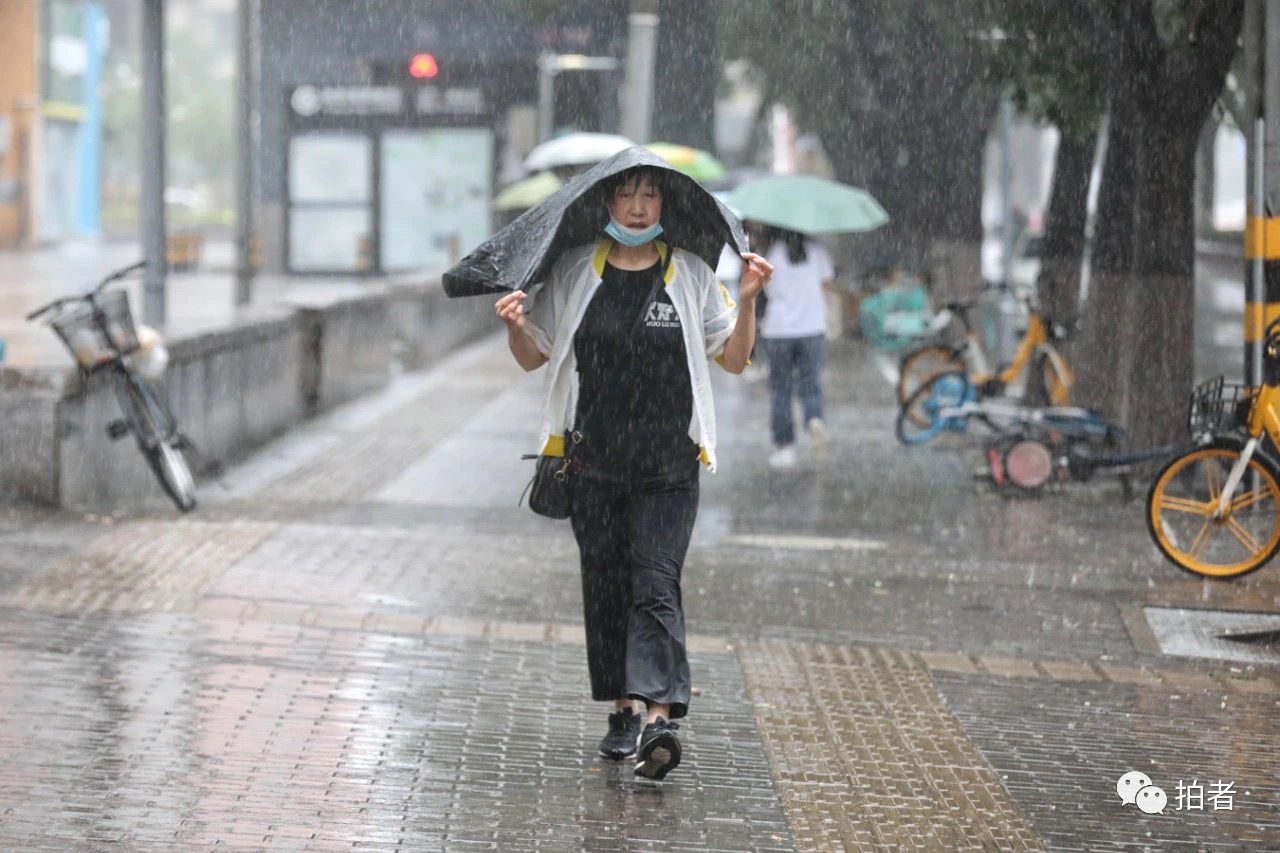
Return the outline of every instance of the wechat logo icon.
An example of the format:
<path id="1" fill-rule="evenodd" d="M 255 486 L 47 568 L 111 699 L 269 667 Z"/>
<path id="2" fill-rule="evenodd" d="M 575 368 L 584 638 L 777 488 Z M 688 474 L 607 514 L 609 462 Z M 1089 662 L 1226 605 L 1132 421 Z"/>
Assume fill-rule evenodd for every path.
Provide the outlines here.
<path id="1" fill-rule="evenodd" d="M 1166 792 L 1160 787 L 1153 785 L 1149 777 L 1139 771 L 1129 771 L 1120 777 L 1116 784 L 1116 791 L 1124 805 L 1134 805 L 1141 811 L 1147 814 L 1163 814 L 1168 801 Z"/>

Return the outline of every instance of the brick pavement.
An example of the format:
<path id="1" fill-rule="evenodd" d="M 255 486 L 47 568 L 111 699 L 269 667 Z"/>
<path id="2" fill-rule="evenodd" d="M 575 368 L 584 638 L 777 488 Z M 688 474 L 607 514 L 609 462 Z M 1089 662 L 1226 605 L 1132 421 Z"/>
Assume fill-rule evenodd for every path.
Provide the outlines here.
<path id="1" fill-rule="evenodd" d="M 1055 680 L 1052 691 L 1041 689 L 1035 680 L 934 672 L 938 690 L 1025 815 L 1050 848 L 1061 850 L 1127 850 L 1280 848 L 1280 745 L 1274 725 L 1280 714 L 1277 691 L 1251 695 L 1182 688 L 1172 684 L 1157 686 L 1095 681 Z M 1166 814 L 1149 816 L 1121 802 L 1115 791 L 1118 778 L 1130 770 L 1142 771 L 1167 792 L 1169 804 Z M 1232 807 L 1215 809 L 1209 796 L 1201 801 L 1209 810 L 1177 809 L 1176 786 L 1180 780 L 1189 785 L 1196 779 L 1204 786 L 1221 781 L 1235 783 Z"/>
<path id="2" fill-rule="evenodd" d="M 110 526 L 79 550 L 55 559 L 0 594 L 0 602 L 33 609 L 83 614 L 104 609 L 127 610 L 190 610 L 214 579 L 255 549 L 279 527 L 275 523 L 237 519 L 222 523 L 209 523 L 196 517 L 162 521 L 136 520 Z"/>
<path id="3" fill-rule="evenodd" d="M 681 729 L 689 758 L 677 786 L 646 786 L 633 782 L 630 765 L 604 761 L 585 748 L 602 734 L 602 709 L 582 701 L 586 662 L 577 644 L 434 637 L 411 640 L 373 631 L 335 630 L 291 624 L 153 615 L 121 621 L 108 613 L 79 618 L 51 615 L 4 620 L 0 648 L 23 650 L 20 660 L 7 653 L 0 671 L 0 696 L 26 696 L 26 702 L 0 705 L 0 845 L 6 849 L 67 849 L 81 843 L 142 847 L 277 846 L 317 849 L 792 850 L 787 823 L 774 794 L 739 669 L 731 653 L 694 654 L 700 685 L 697 716 Z"/>
<path id="4" fill-rule="evenodd" d="M 1018 503 L 973 493 L 964 459 L 955 449 L 908 455 L 891 447 L 883 387 L 832 387 L 832 448 L 826 462 L 787 480 L 764 471 L 760 389 L 720 395 L 726 473 L 709 479 L 684 581 L 698 694 L 686 729 L 691 759 L 663 786 L 637 786 L 627 771 L 591 757 L 605 712 L 586 700 L 576 558 L 567 529 L 512 506 L 529 469 L 515 457 L 527 448 L 537 377 L 519 377 L 495 342 L 452 376 L 338 419 L 323 440 L 247 471 L 225 498 L 215 488 L 194 518 L 95 519 L 0 517 L 0 848 L 61 850 L 107 846 L 353 849 L 827 849 L 1097 848 L 1170 842 L 1172 825 L 1193 845 L 1267 846 L 1275 821 L 1274 757 L 1280 669 L 1163 658 L 1135 639 L 1133 615 L 1143 602 L 1279 603 L 1266 570 L 1229 589 L 1167 578 L 1120 505 L 1060 498 Z M 1159 825 L 1102 797 L 1115 765 L 1158 743 L 1151 776 L 1234 774 L 1251 785 L 1233 819 Z"/>

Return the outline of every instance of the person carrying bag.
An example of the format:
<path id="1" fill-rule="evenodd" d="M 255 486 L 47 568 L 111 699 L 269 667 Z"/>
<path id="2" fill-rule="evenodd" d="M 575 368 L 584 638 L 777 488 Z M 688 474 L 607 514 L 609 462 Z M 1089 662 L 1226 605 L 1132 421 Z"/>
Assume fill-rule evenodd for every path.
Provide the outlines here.
<path id="1" fill-rule="evenodd" d="M 572 477 L 574 473 L 574 448 L 583 442 L 583 434 L 576 429 L 567 433 L 563 457 L 533 454 L 527 454 L 521 458 L 537 460 L 535 472 L 525 491 L 529 496 L 529 508 L 537 514 L 556 520 L 568 519 L 571 513 L 571 499 Z M 637 331 L 647 316 L 648 309 L 657 293 L 661 278 L 655 278 L 648 295 L 644 301 L 627 337 L 628 342 L 635 340 Z M 627 378 L 616 368 L 605 386 L 611 387 Z M 590 408 L 580 414 L 576 422 L 580 424 L 590 422 L 592 418 Z M 671 256 L 668 252 L 662 268 L 662 276 L 666 276 Z"/>
<path id="2" fill-rule="evenodd" d="M 677 182 L 688 181 L 663 167 L 645 165 L 620 171 L 601 180 L 594 195 L 609 217 L 597 242 L 567 248 L 555 259 L 542 285 L 501 297 L 494 309 L 507 326 L 509 349 L 522 368 L 548 370 L 531 504 L 539 513 L 569 518 L 580 553 L 588 664 L 593 699 L 615 703 L 599 753 L 614 761 L 635 757 L 637 777 L 660 780 L 682 760 L 676 720 L 686 715 L 691 693 L 680 582 L 698 504 L 700 467 L 715 471 L 716 429 L 708 362 L 714 358 L 730 373 L 742 373 L 754 342 L 754 302 L 772 271 L 764 258 L 745 252 L 740 311 L 701 256 L 662 242 L 664 198 L 675 204 Z M 691 197 L 704 191 L 694 185 L 679 188 Z"/>

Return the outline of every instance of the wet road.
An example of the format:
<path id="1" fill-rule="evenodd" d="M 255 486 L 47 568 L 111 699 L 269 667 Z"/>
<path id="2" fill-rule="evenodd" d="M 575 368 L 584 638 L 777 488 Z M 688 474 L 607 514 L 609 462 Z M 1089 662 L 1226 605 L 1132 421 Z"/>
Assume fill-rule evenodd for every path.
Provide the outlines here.
<path id="1" fill-rule="evenodd" d="M 425 849 L 1040 849 L 1161 848 L 1178 840 L 1199 847 L 1275 849 L 1280 833 L 1280 668 L 1263 652 L 1252 661 L 1164 655 L 1146 608 L 1280 612 L 1280 571 L 1274 565 L 1232 584 L 1207 584 L 1163 565 L 1145 538 L 1139 503 L 1124 503 L 1108 481 L 1073 486 L 1039 500 L 1009 500 L 974 482 L 975 448 L 958 440 L 910 452 L 892 443 L 890 388 L 853 346 L 838 346 L 827 368 L 831 445 L 786 476 L 769 472 L 765 387 L 718 376 L 722 473 L 703 477 L 703 500 L 684 579 L 697 696 L 684 729 L 688 760 L 662 787 L 636 785 L 628 770 L 593 757 L 606 710 L 587 701 L 575 551 L 567 527 L 513 506 L 528 476 L 540 375 L 522 376 L 497 340 L 487 340 L 434 372 L 403 376 L 387 391 L 305 426 L 207 487 L 197 515 L 96 519 L 13 512 L 0 516 L 0 845 L 7 849 L 230 847 Z M 1138 769 L 1168 791 L 1168 812 L 1148 817 L 1116 796 L 1116 779 Z M 1213 782 L 1234 783 L 1230 809 L 1207 795 Z M 1199 810 L 1176 786 L 1205 785 Z"/>

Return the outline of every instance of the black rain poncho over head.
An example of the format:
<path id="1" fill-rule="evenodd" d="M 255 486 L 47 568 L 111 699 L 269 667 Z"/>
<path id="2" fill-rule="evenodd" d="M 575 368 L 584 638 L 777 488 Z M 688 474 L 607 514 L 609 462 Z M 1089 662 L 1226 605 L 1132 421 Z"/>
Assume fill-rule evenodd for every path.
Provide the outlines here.
<path id="1" fill-rule="evenodd" d="M 443 276 L 444 290 L 449 297 L 471 296 L 527 289 L 544 277 L 564 250 L 599 239 L 608 220 L 602 180 L 640 166 L 666 171 L 661 220 L 664 241 L 697 255 L 714 270 L 726 242 L 738 252 L 746 251 L 746 239 L 740 220 L 708 191 L 652 152 L 640 147 L 631 147 L 581 173 L 540 204 L 532 208 L 466 256 Z"/>

